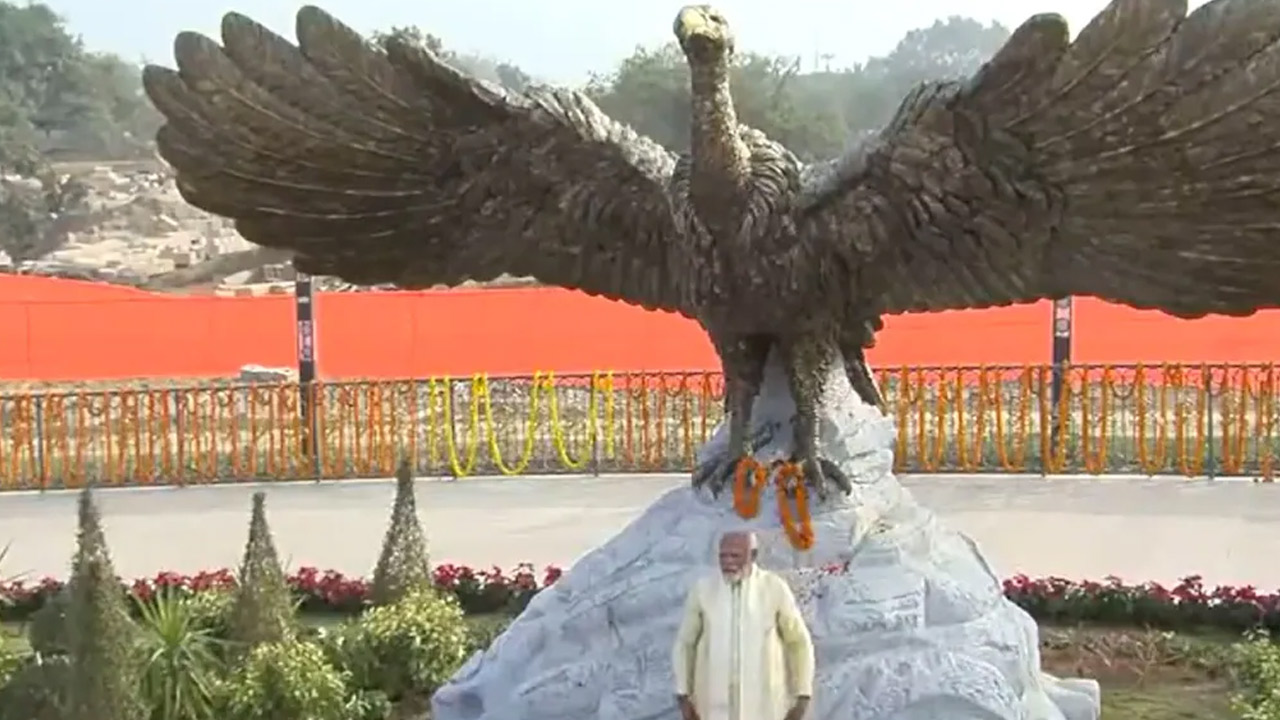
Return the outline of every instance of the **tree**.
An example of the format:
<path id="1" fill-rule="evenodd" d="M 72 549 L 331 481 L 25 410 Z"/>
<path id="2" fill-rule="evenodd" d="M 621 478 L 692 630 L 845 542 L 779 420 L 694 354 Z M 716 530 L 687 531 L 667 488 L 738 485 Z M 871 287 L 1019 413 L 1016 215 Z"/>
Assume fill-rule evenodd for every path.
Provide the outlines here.
<path id="1" fill-rule="evenodd" d="M 385 49 L 390 40 L 395 39 L 424 48 L 450 65 L 473 76 L 496 83 L 512 91 L 522 91 L 532 82 L 531 78 L 515 65 L 486 56 L 447 49 L 441 39 L 433 34 L 425 32 L 416 26 L 393 26 L 390 30 L 374 32 L 370 39 L 378 47 Z"/>
<path id="2" fill-rule="evenodd" d="M 0 79 L 4 93 L 32 127 L 46 134 L 54 130 L 70 127 L 89 111 L 91 90 L 81 66 L 84 54 L 81 42 L 67 32 L 61 18 L 47 5 L 35 3 L 20 6 L 0 1 L 0 45 L 5 51 L 0 57 Z"/>
<path id="3" fill-rule="evenodd" d="M 393 604 L 415 589 L 429 585 L 431 580 L 427 543 L 416 509 L 414 480 L 408 461 L 402 461 L 396 473 L 396 489 L 390 522 L 383 543 L 381 553 L 373 574 L 371 593 L 374 605 Z"/>
<path id="4" fill-rule="evenodd" d="M 138 70 L 114 56 L 86 53 L 80 40 L 68 33 L 61 19 L 46 5 L 37 2 L 20 6 L 0 0 L 0 130 L 0 248 L 16 262 L 37 259 L 62 246 L 68 238 L 67 228 L 84 208 L 87 189 L 76 180 L 57 175 L 47 163 L 56 151 L 79 147 L 93 158 L 108 159 L 126 151 L 133 154 L 145 151 L 158 124 L 158 114 L 143 100 Z M 146 141 L 135 141 L 138 129 L 147 133 Z"/>
<path id="5" fill-rule="evenodd" d="M 739 120 L 762 131 L 806 160 L 835 156 L 850 144 L 885 125 L 904 97 L 919 81 L 966 75 L 976 70 L 1008 36 L 1008 30 L 997 24 L 986 26 L 967 18 L 954 17 L 908 33 L 889 55 L 846 70 L 803 73 L 796 58 L 774 57 L 747 52 L 738 54 L 731 76 Z M 675 151 L 687 150 L 689 138 L 689 89 L 686 63 L 677 45 L 670 44 L 655 48 L 640 47 L 612 73 L 594 76 L 586 89 L 603 110 Z"/>
<path id="6" fill-rule="evenodd" d="M 972 75 L 1009 37 L 1009 30 L 998 23 L 984 25 L 970 18 L 953 16 L 945 20 L 938 20 L 932 26 L 909 31 L 887 56 L 872 59 L 849 74 L 848 83 L 842 94 L 844 115 L 852 130 L 865 132 L 877 129 L 887 123 L 905 95 L 920 83 L 928 80 L 957 79 Z"/>
<path id="7" fill-rule="evenodd" d="M 295 609 L 290 590 L 281 567 L 268 524 L 265 509 L 265 492 L 258 491 L 252 496 L 252 513 L 249 534 L 240 571 L 237 577 L 237 586 L 229 617 L 229 638 L 245 650 L 264 644 L 284 641 L 294 636 Z"/>
<path id="8" fill-rule="evenodd" d="M 146 715 L 138 690 L 137 666 L 132 651 L 134 629 L 125 604 L 126 598 L 110 558 L 99 515 L 90 491 L 87 487 L 80 495 L 77 546 L 68 587 L 69 599 L 66 616 L 69 669 L 69 681 L 66 691 L 67 720 L 142 720 Z"/>

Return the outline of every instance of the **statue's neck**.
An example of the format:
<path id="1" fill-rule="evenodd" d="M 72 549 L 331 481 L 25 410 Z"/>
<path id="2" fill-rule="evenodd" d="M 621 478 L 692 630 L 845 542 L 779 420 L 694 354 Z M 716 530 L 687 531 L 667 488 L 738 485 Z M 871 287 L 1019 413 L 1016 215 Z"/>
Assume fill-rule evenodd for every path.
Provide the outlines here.
<path id="1" fill-rule="evenodd" d="M 716 62 L 695 64 L 691 69 L 692 109 L 691 148 L 691 189 L 695 209 L 705 203 L 720 205 L 740 196 L 748 174 L 748 150 L 738 134 L 738 124 L 730 89 L 728 60 Z"/>

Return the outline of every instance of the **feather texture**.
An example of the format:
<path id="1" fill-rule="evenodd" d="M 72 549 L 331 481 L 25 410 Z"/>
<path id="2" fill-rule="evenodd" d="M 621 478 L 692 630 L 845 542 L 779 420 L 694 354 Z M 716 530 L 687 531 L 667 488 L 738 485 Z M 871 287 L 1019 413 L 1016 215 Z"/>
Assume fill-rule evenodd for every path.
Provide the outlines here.
<path id="1" fill-rule="evenodd" d="M 1214 0 L 1187 16 L 1185 0 L 1115 0 L 1068 45 L 1066 23 L 1056 16 L 1036 16 L 1020 27 L 990 62 L 967 83 L 931 84 L 909 97 L 885 132 L 808 181 L 797 220 L 803 242 L 828 242 L 876 270 L 865 287 L 849 289 L 848 303 L 890 313 L 987 307 L 1069 295 L 1085 295 L 1187 317 L 1209 314 L 1243 315 L 1280 304 L 1280 218 L 1280 4 L 1266 0 Z"/>
<path id="2" fill-rule="evenodd" d="M 175 169 L 181 194 L 193 205 L 234 219 L 242 236 L 259 245 L 291 251 L 300 270 L 366 284 L 393 283 L 403 287 L 427 287 L 512 273 L 649 307 L 691 314 L 672 272 L 687 265 L 666 190 L 676 159 L 668 151 L 608 118 L 581 93 L 543 88 L 514 96 L 463 75 L 420 48 L 393 43 L 385 53 L 319 9 L 307 6 L 298 13 L 296 46 L 244 16 L 232 12 L 223 19 L 221 44 L 195 33 L 180 33 L 174 44 L 177 70 L 151 66 L 144 70 L 145 91 L 167 121 L 157 137 L 160 153 Z"/>

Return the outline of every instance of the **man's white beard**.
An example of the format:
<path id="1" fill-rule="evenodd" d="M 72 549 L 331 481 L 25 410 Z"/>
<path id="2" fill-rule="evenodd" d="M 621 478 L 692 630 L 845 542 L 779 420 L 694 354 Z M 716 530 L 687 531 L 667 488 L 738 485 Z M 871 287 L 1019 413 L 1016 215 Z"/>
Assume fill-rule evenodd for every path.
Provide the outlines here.
<path id="1" fill-rule="evenodd" d="M 737 584 L 741 582 L 749 572 L 750 566 L 744 566 L 744 567 L 735 572 L 724 572 L 723 575 L 725 582 L 729 584 Z"/>

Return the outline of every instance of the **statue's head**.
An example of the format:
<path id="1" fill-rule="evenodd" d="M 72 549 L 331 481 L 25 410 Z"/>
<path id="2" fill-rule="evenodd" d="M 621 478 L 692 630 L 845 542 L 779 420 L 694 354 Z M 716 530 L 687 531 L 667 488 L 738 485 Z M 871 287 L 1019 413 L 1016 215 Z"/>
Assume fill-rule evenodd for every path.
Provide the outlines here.
<path id="1" fill-rule="evenodd" d="M 755 562 L 758 554 L 758 541 L 753 531 L 730 531 L 723 534 L 720 539 L 718 551 L 718 557 L 720 568 L 726 579 L 731 582 L 739 581 Z"/>
<path id="2" fill-rule="evenodd" d="M 719 11 L 708 5 L 691 5 L 681 9 L 674 22 L 673 29 L 680 46 L 691 63 L 702 63 L 725 59 L 734 52 L 734 40 L 732 32 L 725 18 Z"/>

